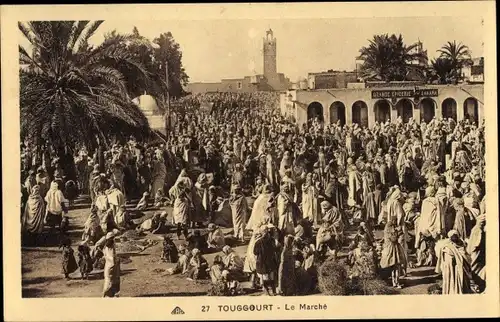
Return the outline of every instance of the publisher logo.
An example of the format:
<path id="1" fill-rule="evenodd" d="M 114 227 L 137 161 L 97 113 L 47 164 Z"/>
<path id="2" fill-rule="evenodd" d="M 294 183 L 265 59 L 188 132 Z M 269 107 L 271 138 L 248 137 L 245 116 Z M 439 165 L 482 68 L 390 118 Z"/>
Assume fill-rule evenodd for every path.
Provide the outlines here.
<path id="1" fill-rule="evenodd" d="M 176 307 L 172 310 L 171 314 L 174 315 L 185 314 L 185 313 L 180 307 Z"/>

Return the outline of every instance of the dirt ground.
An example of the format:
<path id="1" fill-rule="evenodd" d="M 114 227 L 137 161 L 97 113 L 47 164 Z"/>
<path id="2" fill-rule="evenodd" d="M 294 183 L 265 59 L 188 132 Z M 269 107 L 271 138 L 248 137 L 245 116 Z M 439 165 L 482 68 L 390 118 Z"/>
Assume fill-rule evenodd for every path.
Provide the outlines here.
<path id="1" fill-rule="evenodd" d="M 65 279 L 61 270 L 61 251 L 58 247 L 56 238 L 45 231 L 39 240 L 36 247 L 22 247 L 22 289 L 23 297 L 102 297 L 103 275 L 102 270 L 94 270 L 90 275 L 88 280 L 81 280 L 79 270 L 70 275 L 70 280 Z M 210 287 L 210 280 L 194 282 L 186 280 L 184 275 L 167 275 L 166 270 L 173 265 L 160 260 L 162 243 L 160 235 L 149 234 L 144 238 L 156 240 L 156 244 L 139 253 L 119 254 L 121 261 L 121 297 L 150 297 L 173 296 L 205 296 Z M 432 267 L 409 269 L 408 276 L 402 281 L 405 288 L 401 289 L 401 294 L 427 294 L 427 288 L 436 282 L 437 278 Z M 72 246 L 76 254 L 76 246 L 80 243 L 83 226 L 89 214 L 89 203 L 88 198 L 79 199 L 69 212 L 70 228 L 69 234 L 72 241 Z M 241 284 L 248 295 L 253 296 L 263 295 L 260 291 L 251 293 L 247 287 L 248 283 Z M 244 256 L 246 252 L 246 246 L 236 246 L 235 250 L 240 256 Z M 216 253 L 204 255 L 210 264 Z M 382 231 L 375 231 L 375 238 L 382 238 Z M 233 229 L 224 229 L 225 235 L 230 235 Z M 145 211 L 145 215 L 152 215 L 156 210 Z M 183 241 L 174 240 L 177 245 Z M 166 209 L 170 217 L 171 209 Z"/>

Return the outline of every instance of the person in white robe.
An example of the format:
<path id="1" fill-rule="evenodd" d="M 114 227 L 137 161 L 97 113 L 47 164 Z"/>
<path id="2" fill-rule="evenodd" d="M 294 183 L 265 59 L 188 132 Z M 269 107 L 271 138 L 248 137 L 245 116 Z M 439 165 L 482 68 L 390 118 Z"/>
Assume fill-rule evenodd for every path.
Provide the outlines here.
<path id="1" fill-rule="evenodd" d="M 325 200 L 321 202 L 320 206 L 321 208 L 321 212 L 323 216 L 322 221 L 327 221 L 334 230 L 338 240 L 341 245 L 344 240 L 344 222 L 341 214 L 338 209 L 329 202 Z"/>
<path id="2" fill-rule="evenodd" d="M 442 294 L 470 294 L 471 292 L 470 282 L 472 277 L 471 274 L 470 258 L 466 252 L 465 244 L 459 237 L 457 231 L 451 230 L 448 234 L 448 238 L 440 240 L 436 244 L 435 251 L 438 258 L 435 271 L 439 274 L 442 274 Z"/>
<path id="3" fill-rule="evenodd" d="M 303 218 L 307 219 L 316 226 L 320 226 L 319 225 L 321 218 L 321 213 L 319 201 L 319 191 L 313 183 L 312 179 L 312 175 L 310 172 L 306 177 L 305 182 L 302 186 L 302 208 Z"/>
<path id="4" fill-rule="evenodd" d="M 360 174 L 355 165 L 348 166 L 348 199 L 347 204 L 352 207 L 357 204 L 362 204 L 362 179 Z"/>
<path id="5" fill-rule="evenodd" d="M 276 165 L 272 154 L 271 153 L 267 153 L 266 158 L 266 177 L 267 179 L 269 184 L 273 187 L 277 187 L 279 182 L 278 178 L 278 174 L 276 172 Z"/>
<path id="6" fill-rule="evenodd" d="M 263 189 L 263 191 L 255 200 L 252 208 L 250 217 L 246 225 L 246 230 L 252 230 L 256 225 L 260 223 L 267 214 L 267 210 L 269 202 L 273 199 L 273 193 L 270 185 L 266 184 Z"/>
<path id="7" fill-rule="evenodd" d="M 240 185 L 233 188 L 233 193 L 230 197 L 230 204 L 232 213 L 233 225 L 234 232 L 233 233 L 234 238 L 238 240 L 243 243 L 245 240 L 244 238 L 245 224 L 247 220 L 249 211 L 248 204 L 245 196 L 242 194 Z"/>
<path id="8" fill-rule="evenodd" d="M 296 210 L 296 208 L 292 198 L 289 193 L 290 192 L 287 185 L 283 185 L 281 191 L 277 197 L 277 205 L 279 222 L 278 223 L 278 228 L 280 232 L 280 238 L 290 234 L 293 235 L 295 231 L 294 226 L 295 221 L 294 217 L 294 213 Z"/>
<path id="9" fill-rule="evenodd" d="M 285 175 L 285 170 L 287 169 L 291 169 L 293 164 L 293 160 L 291 155 L 289 151 L 285 151 L 283 155 L 283 157 L 280 164 L 280 168 L 279 173 L 282 179 Z"/>
<path id="10" fill-rule="evenodd" d="M 241 280 L 243 276 L 244 260 L 229 246 L 227 245 L 222 248 L 223 257 L 224 269 L 229 271 L 229 275 L 231 279 L 236 280 Z"/>
<path id="11" fill-rule="evenodd" d="M 103 297 L 119 297 L 120 291 L 120 260 L 116 253 L 115 244 L 115 237 L 118 233 L 117 229 L 109 232 L 100 240 L 96 244 L 96 248 L 102 248 L 102 252 L 105 260 L 104 271 Z"/>
<path id="12" fill-rule="evenodd" d="M 486 249 L 485 214 L 481 214 L 477 219 L 476 224 L 472 230 L 469 238 L 467 244 L 467 253 L 470 254 L 471 260 L 471 271 L 473 280 L 477 286 L 477 291 L 481 293 L 485 291 L 486 285 Z"/>
<path id="13" fill-rule="evenodd" d="M 254 247 L 256 242 L 263 237 L 262 231 L 261 227 L 266 226 L 266 224 L 258 223 L 253 228 L 252 236 L 248 245 L 244 263 L 243 271 L 250 275 L 250 280 L 252 284 L 252 289 L 260 289 L 259 283 L 259 279 L 256 272 L 256 257 L 254 253 Z"/>
<path id="14" fill-rule="evenodd" d="M 214 223 L 210 223 L 208 226 L 207 243 L 209 248 L 212 248 L 218 250 L 222 250 L 222 249 L 225 245 L 225 241 L 224 234 L 220 227 L 216 226 Z"/>
<path id="15" fill-rule="evenodd" d="M 121 191 L 124 196 L 126 195 L 125 187 L 124 174 L 124 165 L 118 160 L 116 160 L 112 165 L 111 184 L 117 189 Z"/>
<path id="16" fill-rule="evenodd" d="M 422 203 L 421 213 L 415 225 L 416 245 L 414 246 L 418 247 L 419 236 L 423 234 L 432 236 L 435 239 L 439 239 L 441 236 L 441 227 L 442 227 L 440 210 L 441 208 L 438 200 L 435 196 L 435 191 L 434 187 L 428 187 L 425 191 L 425 197 Z"/>
<path id="17" fill-rule="evenodd" d="M 173 224 L 177 227 L 177 236 L 179 240 L 182 233 L 183 234 L 186 239 L 188 235 L 189 214 L 193 207 L 190 194 L 190 190 L 186 187 L 184 182 L 179 182 L 171 188 L 169 193 L 174 202 L 172 213 Z"/>
<path id="18" fill-rule="evenodd" d="M 192 193 L 192 198 L 194 206 L 194 210 L 191 214 L 190 220 L 193 224 L 197 223 L 200 227 L 204 221 L 208 218 L 209 204 L 209 186 L 206 174 L 202 172 L 198 177 L 197 181 L 194 186 Z"/>
<path id="19" fill-rule="evenodd" d="M 111 188 L 106 191 L 105 192 L 109 205 L 113 210 L 114 214 L 116 214 L 119 208 L 125 207 L 126 203 L 125 194 L 118 188 L 112 183 Z"/>

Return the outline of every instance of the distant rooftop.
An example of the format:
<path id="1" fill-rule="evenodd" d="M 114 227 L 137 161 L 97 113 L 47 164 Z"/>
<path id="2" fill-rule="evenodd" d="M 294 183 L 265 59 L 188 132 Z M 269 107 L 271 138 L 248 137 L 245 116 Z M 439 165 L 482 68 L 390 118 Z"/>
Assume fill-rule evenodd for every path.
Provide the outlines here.
<path id="1" fill-rule="evenodd" d="M 475 57 L 477 58 L 472 58 L 473 64 L 474 65 L 484 65 L 484 57 Z"/>
<path id="2" fill-rule="evenodd" d="M 308 75 L 331 75 L 347 73 L 357 73 L 354 71 L 342 71 L 334 70 L 330 69 L 330 70 L 320 72 L 316 72 L 308 73 Z"/>

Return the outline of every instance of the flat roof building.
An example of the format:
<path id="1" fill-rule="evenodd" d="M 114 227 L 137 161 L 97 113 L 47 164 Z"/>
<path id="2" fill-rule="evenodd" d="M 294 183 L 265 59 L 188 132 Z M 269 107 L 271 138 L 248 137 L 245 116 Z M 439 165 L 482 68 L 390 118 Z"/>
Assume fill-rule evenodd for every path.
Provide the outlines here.
<path id="1" fill-rule="evenodd" d="M 329 70 L 325 72 L 313 73 L 308 73 L 308 89 L 319 89 L 342 88 L 347 88 L 347 83 L 353 83 L 357 81 L 357 75 L 356 71 L 339 71 Z"/>
<path id="2" fill-rule="evenodd" d="M 359 125 L 371 127 L 377 122 L 384 122 L 388 120 L 395 122 L 399 116 L 405 123 L 411 118 L 418 122 L 424 121 L 428 122 L 434 118 L 452 118 L 457 121 L 467 118 L 480 124 L 484 117 L 484 84 L 444 85 L 438 85 L 420 84 L 416 82 L 395 82 L 386 83 L 378 82 L 376 83 L 357 83 L 347 88 L 342 88 L 307 90 L 290 90 L 281 94 L 280 105 L 281 113 L 301 125 L 305 123 L 310 119 L 317 118 L 326 123 L 336 123 L 347 124 L 358 123 Z"/>

